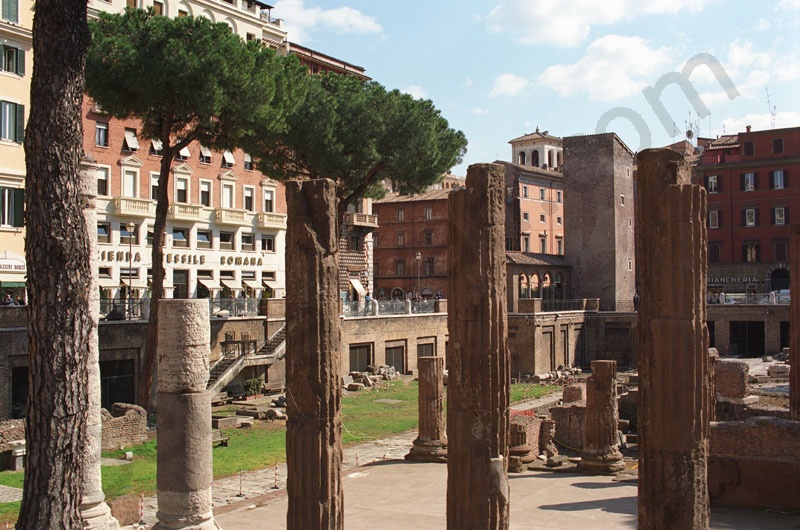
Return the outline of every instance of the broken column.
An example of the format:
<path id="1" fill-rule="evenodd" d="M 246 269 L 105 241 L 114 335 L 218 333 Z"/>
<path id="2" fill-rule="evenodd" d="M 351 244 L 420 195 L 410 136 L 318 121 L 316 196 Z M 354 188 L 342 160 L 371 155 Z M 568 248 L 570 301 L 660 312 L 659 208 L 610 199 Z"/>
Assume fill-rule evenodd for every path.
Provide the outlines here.
<path id="1" fill-rule="evenodd" d="M 443 381 L 444 357 L 424 356 L 418 358 L 418 392 L 419 422 L 418 437 L 414 440 L 412 448 L 404 458 L 415 461 L 438 462 L 447 462 L 447 442 L 444 418 L 444 386 Z"/>
<path id="2" fill-rule="evenodd" d="M 797 273 L 800 262 L 800 223 L 794 223 L 791 228 L 790 251 L 790 268 L 793 272 L 790 276 L 790 291 L 793 295 L 790 304 L 790 340 L 789 363 L 791 368 L 789 373 L 790 417 L 793 421 L 800 421 L 800 279 Z"/>
<path id="3" fill-rule="evenodd" d="M 509 431 L 509 462 L 508 466 L 509 472 L 513 472 L 517 473 L 525 471 L 530 463 L 536 460 L 539 453 L 539 434 L 541 427 L 541 419 L 536 417 L 521 415 L 511 417 Z"/>
<path id="4" fill-rule="evenodd" d="M 341 368 L 340 338 L 338 244 L 336 215 L 337 205 L 334 181 L 328 180 L 307 181 L 290 181 L 286 186 L 288 217 L 286 260 L 292 267 L 287 267 L 286 362 L 287 421 L 286 444 L 288 474 L 287 483 L 288 503 L 287 530 L 343 529 L 343 497 L 341 476 L 342 456 L 341 392 L 339 381 Z"/>
<path id="5" fill-rule="evenodd" d="M 639 474 L 638 529 L 707 529 L 709 522 L 709 500 L 706 480 L 710 407 L 710 381 L 705 299 L 707 266 L 706 211 L 706 191 L 700 186 L 692 185 L 690 168 L 681 154 L 667 149 L 648 149 L 638 154 L 638 210 L 640 217 L 636 237 L 640 275 L 639 344 L 640 403 L 638 420 L 639 434 Z"/>
<path id="6" fill-rule="evenodd" d="M 97 221 L 96 203 L 97 167 L 90 158 L 84 157 L 81 162 L 80 174 L 83 197 L 83 212 L 86 224 L 86 232 L 84 236 L 90 248 L 89 255 L 91 275 L 89 287 L 89 296 L 90 312 L 93 320 L 90 334 L 87 367 L 88 376 L 87 385 L 88 400 L 87 409 L 87 422 L 84 453 L 84 469 L 83 490 L 80 509 L 83 530 L 112 530 L 120 528 L 119 522 L 112 516 L 110 508 L 106 502 L 102 484 L 101 461 L 102 429 L 101 402 L 101 384 L 99 360 L 98 324 L 100 303 L 98 282 Z"/>
<path id="7" fill-rule="evenodd" d="M 212 495 L 211 488 L 213 476 L 211 412 L 211 396 L 206 390 L 209 377 L 210 349 L 210 318 L 208 302 L 203 299 L 164 299 L 159 302 L 158 386 L 157 402 L 158 406 L 157 494 L 158 508 L 155 530 L 189 529 L 194 530 L 218 529 L 212 510 Z"/>
<path id="8" fill-rule="evenodd" d="M 585 440 L 579 467 L 582 471 L 597 474 L 607 474 L 619 472 L 625 468 L 622 454 L 619 449 L 619 436 L 617 424 L 618 417 L 616 383 L 616 361 L 602 360 L 591 361 L 592 374 L 586 381 Z"/>
<path id="9" fill-rule="evenodd" d="M 450 194 L 448 237 L 452 249 L 448 258 L 449 328 L 447 433 L 448 439 L 447 529 L 469 528 L 506 529 L 509 521 L 509 489 L 507 472 L 509 416 L 510 357 L 507 344 L 504 171 L 500 165 L 477 164 L 469 167 L 465 188 Z"/>

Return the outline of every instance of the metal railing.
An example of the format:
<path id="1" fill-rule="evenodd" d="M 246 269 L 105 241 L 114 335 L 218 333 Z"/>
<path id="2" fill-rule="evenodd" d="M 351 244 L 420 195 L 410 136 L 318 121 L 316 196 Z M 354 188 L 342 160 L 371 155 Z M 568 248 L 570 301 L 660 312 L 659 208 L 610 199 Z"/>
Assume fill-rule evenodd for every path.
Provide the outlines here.
<path id="1" fill-rule="evenodd" d="M 563 311 L 577 311 L 584 310 L 586 305 L 586 300 L 582 299 L 575 299 L 567 300 L 556 299 L 552 300 L 542 300 L 542 311 L 546 312 Z"/>
<path id="2" fill-rule="evenodd" d="M 342 303 L 342 315 L 345 317 L 360 317 L 394 315 L 435 313 L 436 309 L 436 302 L 433 300 L 372 300 L 368 305 L 362 301 L 346 301 Z"/>
<path id="3" fill-rule="evenodd" d="M 118 320 L 134 320 L 145 319 L 149 317 L 149 299 L 145 299 L 107 298 L 100 298 L 100 319 L 109 321 Z"/>
<path id="4" fill-rule="evenodd" d="M 211 315 L 215 317 L 237 317 L 258 315 L 259 300 L 254 298 L 217 298 L 215 299 L 208 299 L 210 308 Z"/>

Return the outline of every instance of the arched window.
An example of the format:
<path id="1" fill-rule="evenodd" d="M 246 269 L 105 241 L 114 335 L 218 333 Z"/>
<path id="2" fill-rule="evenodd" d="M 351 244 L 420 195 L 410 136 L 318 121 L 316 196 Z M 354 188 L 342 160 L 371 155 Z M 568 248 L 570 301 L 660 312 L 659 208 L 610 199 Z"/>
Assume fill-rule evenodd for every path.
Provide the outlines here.
<path id="1" fill-rule="evenodd" d="M 552 169 L 555 165 L 554 152 L 553 150 L 548 150 L 547 157 L 548 155 L 548 168 Z"/>
<path id="2" fill-rule="evenodd" d="M 535 168 L 540 166 L 540 159 L 539 152 L 538 150 L 534 150 L 533 152 L 532 150 L 532 164 Z"/>
<path id="3" fill-rule="evenodd" d="M 528 298 L 530 293 L 529 288 L 528 280 L 525 274 L 520 274 L 519 279 L 519 298 Z"/>
<path id="4" fill-rule="evenodd" d="M 552 275 L 548 272 L 543 275 L 542 284 L 542 299 L 552 299 Z"/>
<path id="5" fill-rule="evenodd" d="M 518 164 L 521 165 L 525 165 L 526 163 L 526 154 L 524 151 L 520 151 L 518 154 Z"/>
<path id="6" fill-rule="evenodd" d="M 558 151 L 556 156 L 557 160 L 557 167 L 561 167 L 563 164 L 563 151 Z"/>
<path id="7" fill-rule="evenodd" d="M 530 292 L 532 298 L 541 298 L 540 285 L 540 281 L 538 276 L 535 272 L 530 279 Z"/>

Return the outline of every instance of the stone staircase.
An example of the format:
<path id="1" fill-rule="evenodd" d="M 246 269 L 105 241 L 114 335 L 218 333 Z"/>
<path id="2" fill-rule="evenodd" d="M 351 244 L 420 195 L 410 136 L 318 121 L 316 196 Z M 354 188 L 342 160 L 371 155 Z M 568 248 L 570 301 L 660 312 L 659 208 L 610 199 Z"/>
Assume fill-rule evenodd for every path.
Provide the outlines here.
<path id="1" fill-rule="evenodd" d="M 264 358 L 271 363 L 281 359 L 285 353 L 285 338 L 286 330 L 285 325 L 266 342 L 258 351 L 253 354 L 223 356 L 211 369 L 207 390 L 215 392 L 219 392 L 239 374 L 244 366 L 246 358 L 251 357 L 259 357 Z"/>
<path id="2" fill-rule="evenodd" d="M 257 355 L 273 357 L 273 361 L 282 359 L 285 353 L 285 347 L 286 327 L 285 325 L 274 335 L 269 339 L 259 351 Z"/>

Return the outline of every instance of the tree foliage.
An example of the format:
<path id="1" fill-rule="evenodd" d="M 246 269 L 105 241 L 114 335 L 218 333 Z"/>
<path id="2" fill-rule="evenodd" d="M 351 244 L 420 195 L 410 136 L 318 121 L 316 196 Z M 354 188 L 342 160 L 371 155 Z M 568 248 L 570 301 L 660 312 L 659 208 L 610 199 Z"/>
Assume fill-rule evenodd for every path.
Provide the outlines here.
<path id="1" fill-rule="evenodd" d="M 396 191 L 405 194 L 417 193 L 441 179 L 444 173 L 461 161 L 468 143 L 462 132 L 453 130 L 430 100 L 419 100 L 395 90 L 388 91 L 379 83 L 336 74 L 325 74 L 309 77 L 307 96 L 303 104 L 296 106 L 287 118 L 288 126 L 278 149 L 273 142 L 254 138 L 256 145 L 249 144 L 248 149 L 257 159 L 259 169 L 279 181 L 297 177 L 330 178 L 336 181 L 340 213 L 359 196 L 380 197 L 384 192 L 383 179 L 391 180 Z"/>
<path id="2" fill-rule="evenodd" d="M 137 400 L 141 406 L 150 408 L 150 390 L 156 357 L 159 301 L 164 295 L 163 247 L 169 200 L 168 194 L 171 165 L 176 153 L 195 140 L 208 147 L 221 150 L 252 143 L 256 135 L 264 142 L 271 142 L 288 131 L 287 113 L 303 99 L 306 75 L 296 58 L 279 56 L 258 41 L 245 42 L 225 24 L 215 24 L 202 17 L 180 17 L 172 19 L 155 15 L 152 10 L 127 9 L 123 14 L 101 13 L 100 18 L 90 24 L 92 39 L 86 62 L 86 92 L 110 114 L 118 118 L 138 118 L 141 122 L 140 136 L 161 140 L 162 151 L 152 252 L 153 279 L 151 308 L 144 362 Z"/>

